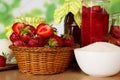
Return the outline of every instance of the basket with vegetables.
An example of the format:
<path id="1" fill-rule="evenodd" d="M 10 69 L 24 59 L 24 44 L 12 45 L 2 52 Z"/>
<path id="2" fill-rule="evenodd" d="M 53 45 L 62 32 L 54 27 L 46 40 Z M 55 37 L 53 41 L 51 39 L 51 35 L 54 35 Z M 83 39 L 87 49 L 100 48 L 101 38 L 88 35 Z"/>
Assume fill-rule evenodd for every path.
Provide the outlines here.
<path id="1" fill-rule="evenodd" d="M 12 50 L 18 64 L 19 70 L 20 71 L 24 73 L 35 74 L 54 74 L 64 72 L 68 67 L 73 57 L 73 49 L 80 46 L 77 45 L 77 47 L 74 43 L 74 40 L 72 36 L 65 34 L 61 36 L 58 36 L 56 33 L 56 29 L 55 29 L 51 26 L 45 23 L 39 23 L 35 28 L 33 25 L 23 22 L 17 22 L 12 25 L 12 33 L 10 36 L 10 40 L 12 41 L 12 45 L 9 46 Z"/>

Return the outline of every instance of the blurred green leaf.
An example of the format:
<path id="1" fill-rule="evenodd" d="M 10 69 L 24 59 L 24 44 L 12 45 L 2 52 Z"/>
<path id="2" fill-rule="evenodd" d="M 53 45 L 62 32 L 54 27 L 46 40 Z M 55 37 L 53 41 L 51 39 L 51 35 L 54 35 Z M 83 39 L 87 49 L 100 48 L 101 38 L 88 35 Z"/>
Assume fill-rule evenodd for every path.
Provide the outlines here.
<path id="1" fill-rule="evenodd" d="M 12 14 L 8 14 L 5 16 L 1 18 L 3 19 L 0 19 L 0 23 L 4 25 L 5 27 L 11 24 L 13 20 L 13 18 L 14 18 Z"/>
<path id="2" fill-rule="evenodd" d="M 44 8 L 45 6 L 47 8 L 49 5 L 48 1 L 47 3 L 46 1 L 44 4 Z"/>
<path id="3" fill-rule="evenodd" d="M 10 4 L 11 8 L 15 8 L 20 6 L 20 4 L 21 0 L 14 0 L 14 2 L 11 6 Z"/>
<path id="4" fill-rule="evenodd" d="M 4 12 L 0 12 L 0 23 L 4 25 L 5 27 L 11 24 L 14 17 L 13 16 L 12 11 L 19 6 L 19 5 L 21 1 L 22 0 L 13 0 L 13 3 L 10 5 L 8 4 L 6 0 L 0 0 L 0 3 L 3 7 L 5 9 Z M 1 8 L 2 8 L 2 7 L 1 6 Z"/>
<path id="5" fill-rule="evenodd" d="M 42 10 L 38 9 L 32 9 L 29 13 L 25 13 L 26 18 L 27 17 L 31 17 L 38 16 L 42 14 L 43 14 Z"/>
<path id="6" fill-rule="evenodd" d="M 62 5 L 63 4 L 65 0 L 59 0 L 59 4 Z"/>
<path id="7" fill-rule="evenodd" d="M 110 12 L 111 14 L 115 13 L 120 12 L 120 0 L 111 0 L 111 7 Z"/>
<path id="8" fill-rule="evenodd" d="M 0 39 L 7 38 L 5 34 L 5 32 L 1 33 L 0 34 Z"/>
<path id="9" fill-rule="evenodd" d="M 47 8 L 46 15 L 45 13 L 46 17 L 46 21 L 49 23 L 53 21 L 53 17 L 55 9 L 56 9 L 56 5 L 54 3 L 50 4 Z"/>

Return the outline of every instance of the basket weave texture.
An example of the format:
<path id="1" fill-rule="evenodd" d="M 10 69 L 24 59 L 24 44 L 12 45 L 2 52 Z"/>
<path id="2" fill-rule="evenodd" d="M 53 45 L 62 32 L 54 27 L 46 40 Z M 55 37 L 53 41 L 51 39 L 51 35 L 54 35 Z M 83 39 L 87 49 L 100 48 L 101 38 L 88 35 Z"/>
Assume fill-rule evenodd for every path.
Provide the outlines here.
<path id="1" fill-rule="evenodd" d="M 11 50 L 12 48 L 13 53 L 16 58 L 20 73 L 21 72 L 31 74 L 54 74 L 64 72 L 68 67 L 72 59 L 74 54 L 73 53 L 73 47 L 59 47 L 53 48 L 37 47 L 16 47 L 12 45 L 8 47 L 10 47 Z"/>

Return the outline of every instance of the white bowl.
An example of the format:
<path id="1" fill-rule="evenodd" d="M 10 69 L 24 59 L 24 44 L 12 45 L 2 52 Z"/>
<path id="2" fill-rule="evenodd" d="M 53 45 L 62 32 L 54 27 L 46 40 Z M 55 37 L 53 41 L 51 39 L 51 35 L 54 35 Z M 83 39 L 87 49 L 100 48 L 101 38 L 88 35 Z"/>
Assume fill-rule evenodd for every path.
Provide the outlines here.
<path id="1" fill-rule="evenodd" d="M 97 77 L 104 77 L 111 76 L 117 74 L 120 70 L 120 51 L 118 52 L 119 51 L 110 50 L 110 51 L 108 50 L 104 51 L 92 50 L 92 48 L 88 50 L 80 48 L 74 50 L 76 59 L 78 64 L 82 71 L 89 75 Z"/>

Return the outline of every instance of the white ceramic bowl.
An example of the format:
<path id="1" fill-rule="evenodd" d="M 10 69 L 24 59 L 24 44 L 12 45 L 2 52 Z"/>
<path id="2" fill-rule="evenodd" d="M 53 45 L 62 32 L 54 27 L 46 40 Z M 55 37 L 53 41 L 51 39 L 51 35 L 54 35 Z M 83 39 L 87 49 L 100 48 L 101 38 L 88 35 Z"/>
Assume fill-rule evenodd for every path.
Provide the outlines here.
<path id="1" fill-rule="evenodd" d="M 88 50 L 89 51 L 82 49 L 79 48 L 74 50 L 76 59 L 78 64 L 82 71 L 89 75 L 97 77 L 104 77 L 111 76 L 117 74 L 120 70 L 120 52 L 114 51 L 108 51 L 110 52 L 106 51 L 98 51 L 100 52 L 96 51 L 92 51 Z"/>

